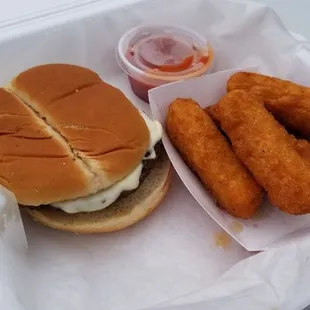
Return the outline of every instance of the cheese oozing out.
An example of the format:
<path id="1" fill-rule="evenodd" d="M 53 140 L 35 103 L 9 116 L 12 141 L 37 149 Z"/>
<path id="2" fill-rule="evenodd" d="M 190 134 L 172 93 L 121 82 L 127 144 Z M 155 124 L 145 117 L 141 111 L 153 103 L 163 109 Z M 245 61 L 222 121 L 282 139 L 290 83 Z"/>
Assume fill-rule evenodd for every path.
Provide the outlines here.
<path id="1" fill-rule="evenodd" d="M 109 206 L 118 199 L 122 192 L 134 190 L 139 187 L 141 174 L 143 167 L 142 161 L 131 173 L 121 180 L 108 188 L 95 194 L 73 200 L 55 203 L 52 204 L 53 207 L 58 208 L 62 210 L 67 213 L 90 212 L 101 210 Z M 158 121 L 150 119 L 144 112 L 140 111 L 141 115 L 143 118 L 148 128 L 150 135 L 150 140 L 148 149 L 147 153 L 142 160 L 151 160 L 156 158 L 155 146 L 160 140 L 162 136 L 162 126 Z"/>

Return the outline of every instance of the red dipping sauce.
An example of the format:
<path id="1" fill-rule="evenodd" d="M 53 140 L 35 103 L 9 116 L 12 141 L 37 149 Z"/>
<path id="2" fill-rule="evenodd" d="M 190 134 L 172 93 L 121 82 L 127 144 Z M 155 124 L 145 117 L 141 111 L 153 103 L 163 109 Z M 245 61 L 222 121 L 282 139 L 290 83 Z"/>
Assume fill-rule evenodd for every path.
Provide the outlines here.
<path id="1" fill-rule="evenodd" d="M 210 46 L 205 39 L 193 32 L 185 29 L 168 26 L 142 26 L 133 29 L 126 33 L 121 39 L 118 44 L 117 57 L 118 62 L 122 69 L 127 73 L 133 92 L 144 101 L 148 102 L 148 91 L 152 88 L 172 82 L 199 76 L 210 72 L 213 59 L 213 54 Z"/>

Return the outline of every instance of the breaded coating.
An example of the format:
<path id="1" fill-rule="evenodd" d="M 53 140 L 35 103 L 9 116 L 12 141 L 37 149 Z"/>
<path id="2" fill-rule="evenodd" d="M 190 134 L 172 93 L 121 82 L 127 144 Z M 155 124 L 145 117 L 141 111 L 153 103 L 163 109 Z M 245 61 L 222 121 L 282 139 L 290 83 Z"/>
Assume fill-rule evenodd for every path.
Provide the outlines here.
<path id="1" fill-rule="evenodd" d="M 301 139 L 297 139 L 293 136 L 290 137 L 293 139 L 291 139 L 293 146 L 296 151 L 302 158 L 310 163 L 310 144 L 307 140 Z"/>
<path id="2" fill-rule="evenodd" d="M 310 164 L 299 155 L 295 148 L 292 138 L 286 131 L 265 108 L 262 100 L 246 91 L 240 90 L 234 90 L 227 94 L 218 104 L 218 110 L 222 128 L 228 136 L 237 155 L 252 173 L 258 182 L 266 191 L 270 202 L 285 212 L 292 214 L 305 214 L 310 212 Z"/>
<path id="3" fill-rule="evenodd" d="M 305 87 L 294 83 L 276 78 L 254 73 L 238 72 L 231 76 L 231 77 L 227 84 L 227 90 L 230 91 L 238 89 L 248 90 L 248 91 L 261 97 L 268 111 L 272 113 L 278 121 L 288 128 L 302 135 L 306 138 L 310 138 L 310 88 Z"/>
<path id="4" fill-rule="evenodd" d="M 205 108 L 204 110 L 210 117 L 217 127 L 220 128 L 220 120 L 218 115 L 217 104 L 213 105 L 212 105 Z"/>
<path id="5" fill-rule="evenodd" d="M 302 139 L 297 139 L 295 136 L 291 135 L 291 142 L 294 148 L 299 154 L 302 157 L 310 163 L 310 145 L 309 141 Z M 218 106 L 216 103 L 215 105 L 209 106 L 204 109 L 205 111 L 211 118 L 218 128 L 222 130 L 221 127 L 219 114 L 218 110 Z"/>
<path id="6" fill-rule="evenodd" d="M 196 102 L 190 99 L 176 99 L 169 107 L 166 124 L 167 132 L 171 141 L 192 170 L 197 173 L 204 185 L 210 192 L 216 200 L 219 206 L 223 208 L 231 214 L 237 217 L 244 218 L 249 218 L 253 216 L 261 203 L 263 190 L 256 182 L 245 166 L 241 162 L 234 153 L 226 139 L 224 138 L 210 118 Z"/>
<path id="7" fill-rule="evenodd" d="M 266 87 L 270 92 L 270 99 L 277 99 L 285 95 L 298 95 L 309 94 L 310 91 L 309 88 L 296 84 L 290 81 L 284 80 L 277 78 L 256 73 L 248 72 L 237 72 L 231 76 L 227 84 L 227 91 L 229 92 L 236 89 L 248 90 L 256 86 L 261 86 Z"/>

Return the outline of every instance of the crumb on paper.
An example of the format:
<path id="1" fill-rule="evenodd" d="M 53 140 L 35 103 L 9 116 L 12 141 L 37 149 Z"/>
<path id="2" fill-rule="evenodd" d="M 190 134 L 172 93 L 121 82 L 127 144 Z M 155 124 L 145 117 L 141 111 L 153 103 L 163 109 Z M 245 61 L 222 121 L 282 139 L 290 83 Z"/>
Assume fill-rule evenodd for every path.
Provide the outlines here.
<path id="1" fill-rule="evenodd" d="M 228 249 L 232 242 L 232 239 L 230 235 L 223 231 L 219 232 L 216 232 L 214 235 L 215 241 L 215 245 L 216 247 L 220 247 L 224 249 Z"/>

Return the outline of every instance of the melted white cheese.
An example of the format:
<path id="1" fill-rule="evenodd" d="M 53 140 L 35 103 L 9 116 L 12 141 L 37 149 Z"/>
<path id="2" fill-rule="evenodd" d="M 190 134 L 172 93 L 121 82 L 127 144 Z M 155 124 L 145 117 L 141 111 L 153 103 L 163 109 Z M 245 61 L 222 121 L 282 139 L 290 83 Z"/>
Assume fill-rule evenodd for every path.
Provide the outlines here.
<path id="1" fill-rule="evenodd" d="M 144 120 L 149 130 L 150 136 L 150 140 L 148 150 L 148 154 L 142 159 L 154 159 L 156 158 L 156 154 L 154 148 L 155 145 L 159 142 L 162 137 L 162 128 L 161 124 L 157 121 L 151 120 L 145 113 L 140 111 L 140 113 Z"/>
<path id="2" fill-rule="evenodd" d="M 53 207 L 59 208 L 60 209 L 67 213 L 90 212 L 101 210 L 109 206 L 118 199 L 122 192 L 136 189 L 140 183 L 140 178 L 143 166 L 141 162 L 130 174 L 120 181 L 105 190 L 99 192 L 95 194 L 85 197 L 73 200 L 62 202 L 57 203 L 53 203 Z M 143 118 L 149 130 L 150 136 L 150 140 L 148 150 L 148 154 L 142 159 L 144 160 L 156 159 L 156 154 L 154 149 L 155 145 L 159 142 L 162 136 L 162 127 L 160 123 L 155 120 L 151 120 L 145 113 L 140 111 L 141 115 Z"/>
<path id="3" fill-rule="evenodd" d="M 139 181 L 141 173 L 143 167 L 142 162 L 135 170 L 126 177 L 120 181 L 105 190 L 101 191 L 97 193 L 86 197 L 64 202 L 56 203 L 53 204 L 54 207 L 59 208 L 68 213 L 87 212 L 95 211 L 103 209 L 107 207 L 117 200 L 120 195 L 123 191 L 128 191 L 136 189 L 139 185 Z"/>

